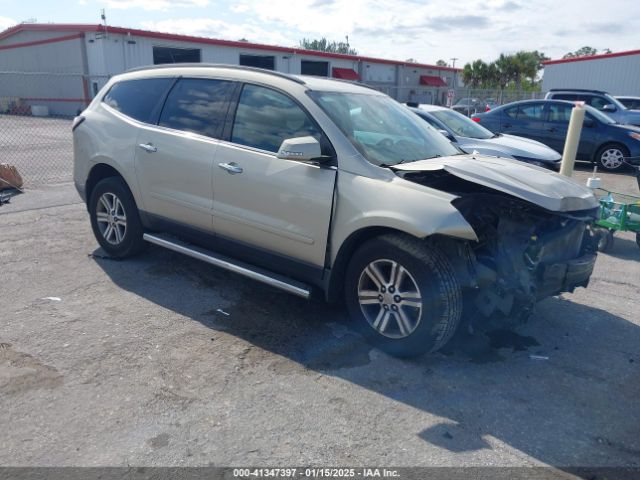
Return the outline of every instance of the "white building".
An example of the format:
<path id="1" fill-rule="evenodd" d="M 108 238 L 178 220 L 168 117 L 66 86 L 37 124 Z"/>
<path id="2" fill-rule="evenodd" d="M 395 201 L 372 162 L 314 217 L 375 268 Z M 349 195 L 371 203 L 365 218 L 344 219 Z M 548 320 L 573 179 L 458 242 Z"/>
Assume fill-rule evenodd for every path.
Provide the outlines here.
<path id="1" fill-rule="evenodd" d="M 629 51 L 583 57 L 554 60 L 544 62 L 543 91 L 547 91 L 553 88 L 577 88 L 602 90 L 614 95 L 640 96 L 640 50 Z"/>
<path id="2" fill-rule="evenodd" d="M 21 108 L 27 110 L 34 105 L 45 105 L 53 113 L 71 115 L 82 109 L 108 80 L 112 76 L 135 67 L 164 63 L 195 62 L 244 65 L 271 69 L 286 73 L 318 75 L 362 82 L 384 91 L 400 101 L 416 101 L 434 103 L 445 103 L 447 90 L 453 87 L 460 70 L 453 68 L 352 55 L 337 54 L 237 41 L 231 41 L 98 25 L 62 24 L 19 24 L 0 33 L 0 113 Z"/>

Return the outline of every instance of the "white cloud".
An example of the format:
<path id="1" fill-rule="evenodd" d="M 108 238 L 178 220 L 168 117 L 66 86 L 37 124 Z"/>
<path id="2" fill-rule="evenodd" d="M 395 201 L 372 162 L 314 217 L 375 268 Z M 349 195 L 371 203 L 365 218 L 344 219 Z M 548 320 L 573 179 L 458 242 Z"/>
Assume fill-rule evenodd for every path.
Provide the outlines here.
<path id="1" fill-rule="evenodd" d="M 8 28 L 17 24 L 18 22 L 13 19 L 6 17 L 0 16 L 0 31 L 3 31 Z"/>
<path id="2" fill-rule="evenodd" d="M 221 20 L 204 18 L 184 18 L 180 19 L 176 19 L 156 21 L 146 21 L 141 24 L 143 28 L 155 31 L 206 37 L 229 40 L 239 40 L 243 38 L 255 43 L 263 43 L 277 45 L 291 45 L 291 40 L 283 35 L 276 29 L 262 27 L 250 21 L 239 24 L 229 23 Z"/>
<path id="3" fill-rule="evenodd" d="M 166 11 L 170 8 L 201 7 L 205 7 L 209 5 L 209 0 L 107 0 L 105 5 L 109 8 L 118 9 L 130 9 L 139 8 L 145 10 L 155 10 Z"/>

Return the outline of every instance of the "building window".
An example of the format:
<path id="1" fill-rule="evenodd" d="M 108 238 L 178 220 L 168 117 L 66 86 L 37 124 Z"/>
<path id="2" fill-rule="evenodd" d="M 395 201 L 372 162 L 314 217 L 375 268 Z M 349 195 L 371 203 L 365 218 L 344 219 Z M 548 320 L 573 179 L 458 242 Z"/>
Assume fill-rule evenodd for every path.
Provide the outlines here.
<path id="1" fill-rule="evenodd" d="M 306 75 L 329 77 L 329 63 L 322 61 L 317 61 L 301 60 L 301 74 Z"/>
<path id="2" fill-rule="evenodd" d="M 153 63 L 156 64 L 185 63 L 201 63 L 201 49 L 196 49 L 165 47 L 153 46 Z"/>
<path id="3" fill-rule="evenodd" d="M 268 56 L 252 55 L 240 54 L 239 65 L 260 68 L 271 70 L 275 70 L 275 56 Z"/>

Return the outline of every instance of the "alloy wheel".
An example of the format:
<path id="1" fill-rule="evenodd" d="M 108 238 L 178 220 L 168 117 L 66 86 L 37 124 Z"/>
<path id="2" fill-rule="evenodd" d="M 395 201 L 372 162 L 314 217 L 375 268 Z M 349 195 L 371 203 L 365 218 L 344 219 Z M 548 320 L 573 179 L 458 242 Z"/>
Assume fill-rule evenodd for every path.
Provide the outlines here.
<path id="1" fill-rule="evenodd" d="M 122 203 L 116 195 L 106 191 L 98 200 L 96 208 L 96 218 L 99 230 L 106 241 L 113 245 L 117 245 L 122 242 L 126 234 L 127 224 L 126 213 Z"/>
<path id="2" fill-rule="evenodd" d="M 604 167 L 608 169 L 616 169 L 620 167 L 623 163 L 624 159 L 624 154 L 620 149 L 616 148 L 610 148 L 601 153 L 601 162 Z"/>
<path id="3" fill-rule="evenodd" d="M 422 311 L 422 297 L 416 281 L 404 267 L 395 261 L 387 259 L 380 259 L 372 262 L 361 272 L 358 283 L 358 299 L 362 313 L 371 327 L 383 336 L 396 339 L 404 338 L 412 334 L 420 323 Z"/>

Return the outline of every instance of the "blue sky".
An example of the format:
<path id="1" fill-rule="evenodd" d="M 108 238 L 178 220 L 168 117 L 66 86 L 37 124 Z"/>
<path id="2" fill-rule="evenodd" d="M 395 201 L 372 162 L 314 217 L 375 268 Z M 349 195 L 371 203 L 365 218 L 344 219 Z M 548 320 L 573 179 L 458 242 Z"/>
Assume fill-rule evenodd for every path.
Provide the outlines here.
<path id="1" fill-rule="evenodd" d="M 538 49 L 554 59 L 585 45 L 619 51 L 640 48 L 640 31 L 637 24 L 640 8 L 639 0 L 610 0 L 605 3 L 595 0 L 460 0 L 315 0 L 220 1 L 214 0 L 31 0 L 0 0 L 0 30 L 18 22 L 27 21 L 66 23 L 98 23 L 101 9 L 106 9 L 108 23 L 112 25 L 236 40 L 244 38 L 254 42 L 291 46 L 295 46 L 301 38 L 317 38 L 325 36 L 332 40 L 343 41 L 348 34 L 350 43 L 360 54 L 402 60 L 411 58 L 428 64 L 442 58 L 450 63 L 452 57 L 458 57 L 456 66 L 479 57 L 489 62 L 502 52 L 509 53 L 522 49 Z"/>

